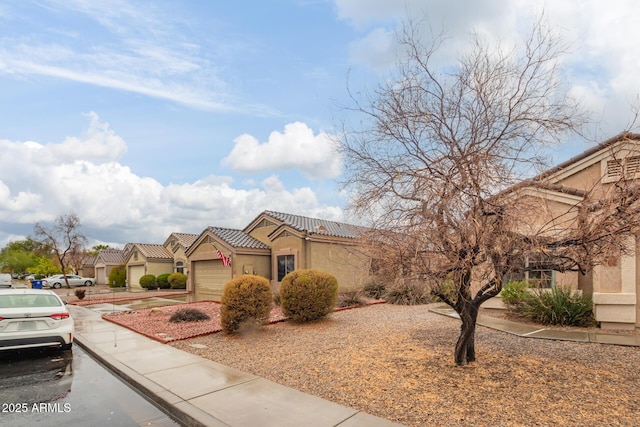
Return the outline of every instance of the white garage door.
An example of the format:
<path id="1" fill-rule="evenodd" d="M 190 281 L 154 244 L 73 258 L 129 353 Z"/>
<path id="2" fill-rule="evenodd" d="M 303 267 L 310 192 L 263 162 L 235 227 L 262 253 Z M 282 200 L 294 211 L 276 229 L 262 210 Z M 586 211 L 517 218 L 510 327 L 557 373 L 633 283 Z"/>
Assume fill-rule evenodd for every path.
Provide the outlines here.
<path id="1" fill-rule="evenodd" d="M 140 278 L 144 275 L 145 270 L 144 265 L 139 266 L 129 266 L 127 274 L 127 280 L 131 289 L 142 289 L 139 283 Z"/>
<path id="2" fill-rule="evenodd" d="M 103 267 L 97 267 L 95 268 L 96 276 L 96 283 L 99 284 L 105 284 L 107 283 L 106 272 L 106 267 L 102 266 Z"/>
<path id="3" fill-rule="evenodd" d="M 225 285 L 231 278 L 231 268 L 223 266 L 221 260 L 207 260 L 203 261 L 196 261 L 192 263 L 193 267 L 194 289 L 195 293 L 204 297 L 218 300 L 221 298 Z"/>

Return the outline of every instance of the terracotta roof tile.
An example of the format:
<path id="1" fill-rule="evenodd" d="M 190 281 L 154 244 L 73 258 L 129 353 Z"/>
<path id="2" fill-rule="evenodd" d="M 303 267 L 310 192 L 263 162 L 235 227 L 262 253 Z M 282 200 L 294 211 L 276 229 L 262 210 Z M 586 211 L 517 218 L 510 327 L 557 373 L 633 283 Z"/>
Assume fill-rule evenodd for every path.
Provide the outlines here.
<path id="1" fill-rule="evenodd" d="M 107 264 L 117 264 L 124 263 L 124 251 L 117 249 L 104 249 L 99 252 L 98 256 L 101 260 Z"/>
<path id="2" fill-rule="evenodd" d="M 265 249 L 269 249 L 270 247 L 241 230 L 216 227 L 208 227 L 207 230 L 231 246 L 237 248 Z"/>
<path id="3" fill-rule="evenodd" d="M 173 255 L 162 245 L 158 244 L 151 244 L 137 243 L 133 245 L 147 258 L 158 259 L 173 259 Z"/>
<path id="4" fill-rule="evenodd" d="M 297 230 L 301 231 L 305 231 L 311 234 L 315 234 L 339 237 L 348 238 L 357 238 L 365 229 L 364 227 L 333 221 L 302 216 L 272 211 L 264 211 L 264 214 L 268 215 Z"/>

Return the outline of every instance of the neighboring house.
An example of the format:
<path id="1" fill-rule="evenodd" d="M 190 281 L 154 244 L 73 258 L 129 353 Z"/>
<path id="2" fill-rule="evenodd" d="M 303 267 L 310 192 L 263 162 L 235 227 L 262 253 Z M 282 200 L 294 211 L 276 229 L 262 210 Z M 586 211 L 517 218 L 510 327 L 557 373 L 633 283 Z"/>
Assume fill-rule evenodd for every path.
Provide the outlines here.
<path id="1" fill-rule="evenodd" d="M 139 283 L 140 278 L 144 275 L 149 274 L 156 276 L 167 273 L 173 273 L 174 261 L 173 254 L 166 249 L 163 245 L 155 244 L 131 243 L 125 247 L 124 259 L 126 266 L 126 278 L 127 288 L 133 290 L 140 290 L 142 289 Z"/>
<path id="2" fill-rule="evenodd" d="M 80 276 L 87 277 L 95 277 L 95 269 L 96 255 L 88 255 L 83 257 L 81 267 L 79 272 L 78 272 Z"/>
<path id="3" fill-rule="evenodd" d="M 291 271 L 299 269 L 316 269 L 325 271 L 337 277 L 340 291 L 354 290 L 362 288 L 370 270 L 370 258 L 360 248 L 359 236 L 365 228 L 338 222 L 271 211 L 264 211 L 249 224 L 243 231 L 271 248 L 271 278 L 272 288 L 277 291 L 284 276 Z"/>
<path id="4" fill-rule="evenodd" d="M 207 227 L 195 240 L 186 252 L 189 262 L 189 271 L 187 289 L 194 292 L 202 299 L 209 299 L 220 300 L 226 283 L 234 277 L 243 274 L 254 274 L 271 279 L 270 257 L 271 253 L 269 246 L 240 230 L 215 227 Z"/>
<path id="5" fill-rule="evenodd" d="M 96 257 L 95 266 L 95 276 L 97 284 L 108 284 L 109 275 L 112 269 L 121 265 L 124 265 L 124 251 L 117 249 L 101 249 Z"/>
<path id="6" fill-rule="evenodd" d="M 198 234 L 194 234 L 173 232 L 165 241 L 163 245 L 173 256 L 174 263 L 173 272 L 183 273 L 183 274 L 188 275 L 189 273 L 188 262 L 186 254 L 187 249 L 193 244 L 198 237 Z"/>
<path id="7" fill-rule="evenodd" d="M 605 197 L 617 181 L 622 178 L 626 180 L 640 180 L 640 134 L 623 133 L 603 142 L 597 146 L 543 173 L 533 180 L 542 184 L 534 187 L 523 186 L 515 190 L 518 200 L 536 207 L 536 214 L 540 220 L 556 218 L 558 223 L 548 223 L 561 233 L 566 224 L 571 224 L 576 212 L 576 208 L 584 199 L 588 191 L 594 191 L 598 197 Z M 595 318 L 600 324 L 602 328 L 633 329 L 640 326 L 640 236 L 628 235 L 628 249 L 625 254 L 613 253 L 605 265 L 597 266 L 585 276 L 576 272 L 562 273 L 546 269 L 542 266 L 527 273 L 528 278 L 538 279 L 548 286 L 564 285 L 579 289 L 593 297 Z"/>

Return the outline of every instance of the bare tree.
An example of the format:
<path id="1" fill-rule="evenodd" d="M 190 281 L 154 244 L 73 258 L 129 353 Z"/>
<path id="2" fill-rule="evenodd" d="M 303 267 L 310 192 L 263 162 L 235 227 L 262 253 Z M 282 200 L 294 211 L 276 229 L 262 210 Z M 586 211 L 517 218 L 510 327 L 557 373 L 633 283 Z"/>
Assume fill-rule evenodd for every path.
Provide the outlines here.
<path id="1" fill-rule="evenodd" d="M 61 215 L 57 217 L 53 225 L 49 227 L 36 223 L 34 230 L 35 237 L 55 255 L 60 265 L 65 278 L 66 287 L 70 287 L 66 275 L 66 270 L 78 256 L 84 254 L 84 249 L 87 242 L 87 238 L 80 230 L 81 227 L 80 218 L 74 213 L 66 215 Z"/>
<path id="2" fill-rule="evenodd" d="M 487 46 L 479 36 L 474 36 L 470 52 L 460 58 L 457 66 L 439 69 L 433 62 L 435 54 L 443 45 L 444 38 L 438 37 L 428 45 L 422 44 L 416 22 L 408 22 L 398 36 L 408 55 L 397 66 L 397 74 L 390 77 L 365 99 L 353 98 L 355 111 L 363 116 L 361 128 L 345 131 L 341 143 L 347 166 L 345 184 L 353 193 L 351 207 L 356 215 L 369 217 L 371 227 L 385 234 L 380 241 L 389 241 L 389 230 L 408 238 L 395 240 L 395 245 L 405 245 L 404 255 L 411 254 L 414 268 L 436 294 L 460 315 L 462 324 L 454 355 L 456 364 L 464 365 L 475 360 L 475 326 L 480 305 L 500 293 L 505 276 L 523 267 L 519 260 L 529 256 L 540 256 L 560 270 L 587 271 L 603 259 L 603 250 L 624 249 L 622 233 L 631 231 L 630 224 L 638 220 L 637 190 L 622 184 L 604 197 L 584 191 L 582 202 L 561 213 L 517 202 L 519 190 L 548 186 L 540 175 L 531 180 L 545 163 L 539 153 L 544 145 L 557 142 L 568 133 L 578 133 L 587 118 L 566 95 L 559 77 L 558 59 L 563 52 L 560 40 L 539 21 L 519 46 L 509 50 Z M 615 215 L 621 208 L 625 215 Z"/>

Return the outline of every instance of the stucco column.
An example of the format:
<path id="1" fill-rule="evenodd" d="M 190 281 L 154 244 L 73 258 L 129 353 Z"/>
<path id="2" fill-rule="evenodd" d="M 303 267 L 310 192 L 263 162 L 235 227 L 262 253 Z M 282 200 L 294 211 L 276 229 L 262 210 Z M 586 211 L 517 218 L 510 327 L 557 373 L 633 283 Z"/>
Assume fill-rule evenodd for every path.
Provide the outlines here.
<path id="1" fill-rule="evenodd" d="M 626 238 L 625 243 L 626 248 L 623 255 L 621 255 L 619 264 L 620 272 L 620 292 L 601 292 L 604 290 L 602 286 L 603 268 L 599 266 L 594 268 L 593 273 L 593 300 L 595 317 L 603 329 L 634 329 L 636 324 L 637 305 L 636 290 L 636 241 L 635 236 L 631 235 Z"/>

